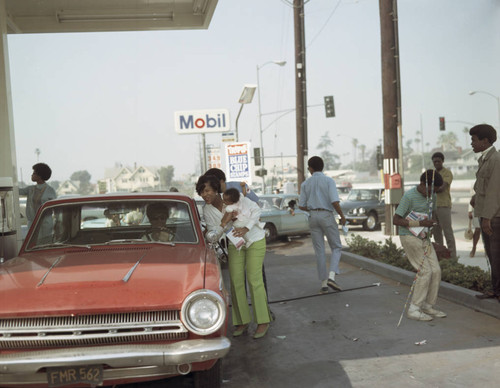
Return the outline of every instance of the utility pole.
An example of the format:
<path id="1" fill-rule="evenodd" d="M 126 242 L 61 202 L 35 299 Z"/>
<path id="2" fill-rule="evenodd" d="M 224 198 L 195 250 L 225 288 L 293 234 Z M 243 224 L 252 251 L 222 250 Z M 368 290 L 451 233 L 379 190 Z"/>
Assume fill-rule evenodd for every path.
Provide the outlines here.
<path id="1" fill-rule="evenodd" d="M 396 207 L 400 200 L 403 192 L 402 170 L 402 147 L 398 147 L 398 131 L 402 142 L 401 107 L 399 64 L 398 31 L 397 18 L 397 0 L 379 0 L 379 6 L 381 33 L 382 86 L 383 102 L 384 164 L 384 176 L 386 197 L 385 220 L 385 235 L 396 235 L 396 229 L 393 225 L 392 220 Z"/>
<path id="2" fill-rule="evenodd" d="M 297 160 L 297 187 L 300 191 L 300 185 L 305 179 L 305 172 L 306 160 L 308 156 L 307 129 L 307 106 L 306 83 L 306 60 L 305 49 L 304 0 L 294 0 L 293 6 L 294 10 L 294 28 L 295 50 L 295 70 L 296 92 L 296 126 Z"/>

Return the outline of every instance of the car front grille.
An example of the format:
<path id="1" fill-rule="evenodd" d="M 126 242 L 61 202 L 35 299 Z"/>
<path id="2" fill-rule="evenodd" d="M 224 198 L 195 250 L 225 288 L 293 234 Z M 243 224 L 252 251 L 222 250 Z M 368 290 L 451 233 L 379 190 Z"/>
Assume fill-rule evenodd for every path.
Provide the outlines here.
<path id="1" fill-rule="evenodd" d="M 0 349 L 44 348 L 66 346 L 102 345 L 173 340 L 187 339 L 188 332 L 180 320 L 178 311 L 154 311 L 146 312 L 69 316 L 30 318 L 0 319 Z"/>

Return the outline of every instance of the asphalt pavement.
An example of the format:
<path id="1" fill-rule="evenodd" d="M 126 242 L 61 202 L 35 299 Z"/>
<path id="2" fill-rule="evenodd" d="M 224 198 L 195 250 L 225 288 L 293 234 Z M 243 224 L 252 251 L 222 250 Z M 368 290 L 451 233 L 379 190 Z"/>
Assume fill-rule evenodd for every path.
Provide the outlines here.
<path id="1" fill-rule="evenodd" d="M 449 317 L 428 322 L 413 321 L 404 317 L 398 326 L 414 274 L 344 252 L 341 261 L 341 273 L 336 279 L 345 291 L 318 295 L 320 284 L 317 278 L 315 258 L 309 237 L 269 244 L 265 264 L 271 310 L 276 318 L 265 337 L 258 340 L 251 338 L 255 327 L 242 337 L 232 338 L 232 348 L 224 360 L 224 387 L 402 387 L 496 387 L 500 376 L 500 310 L 500 303 L 492 300 L 480 301 L 474 297 L 475 292 L 442 283 L 437 307 L 447 313 Z"/>

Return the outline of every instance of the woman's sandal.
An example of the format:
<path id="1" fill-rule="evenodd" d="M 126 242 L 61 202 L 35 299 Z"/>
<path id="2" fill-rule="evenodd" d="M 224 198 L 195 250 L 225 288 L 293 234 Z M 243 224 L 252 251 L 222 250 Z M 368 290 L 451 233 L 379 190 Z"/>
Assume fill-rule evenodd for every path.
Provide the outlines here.
<path id="1" fill-rule="evenodd" d="M 245 324 L 247 325 L 240 325 L 236 326 L 234 331 L 233 333 L 233 337 L 237 337 L 243 335 L 247 330 L 249 326 L 249 324 Z"/>
<path id="2" fill-rule="evenodd" d="M 264 324 L 259 324 L 257 327 L 257 329 L 253 337 L 254 339 L 258 339 L 263 337 L 266 335 L 270 325 L 268 323 Z"/>

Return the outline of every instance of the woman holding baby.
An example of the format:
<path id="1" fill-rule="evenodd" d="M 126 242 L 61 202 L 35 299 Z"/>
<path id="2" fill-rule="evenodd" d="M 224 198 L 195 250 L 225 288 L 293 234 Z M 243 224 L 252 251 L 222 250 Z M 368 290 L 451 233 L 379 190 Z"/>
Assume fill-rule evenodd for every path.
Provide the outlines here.
<path id="1" fill-rule="evenodd" d="M 257 324 L 254 339 L 262 338 L 266 335 L 271 319 L 262 274 L 262 268 L 266 250 L 265 233 L 259 221 L 261 210 L 257 204 L 240 194 L 236 196 L 232 189 L 228 189 L 223 197 L 221 197 L 220 181 L 214 176 L 205 175 L 200 177 L 196 185 L 196 190 L 205 202 L 203 212 L 208 231 L 215 230 L 220 236 L 232 225 L 234 229 L 234 236 L 245 238 L 245 243 L 239 250 L 230 242 L 228 247 L 229 257 L 229 268 L 231 283 L 232 311 L 232 319 L 235 329 L 233 333 L 234 337 L 240 336 L 246 332 L 252 319 L 246 293 L 245 276 L 248 281 L 254 318 Z M 229 206 L 232 211 L 227 212 L 225 208 Z"/>

